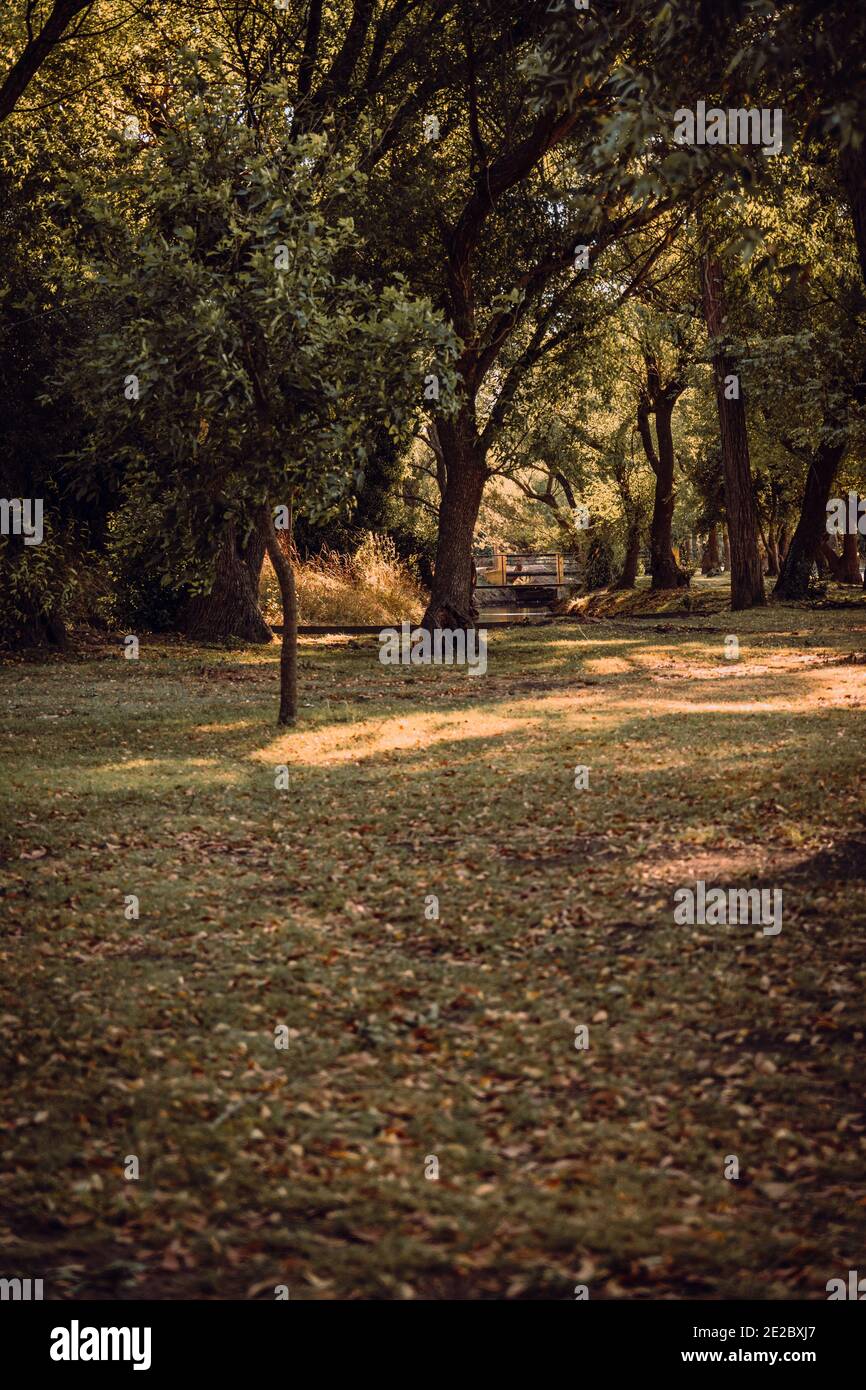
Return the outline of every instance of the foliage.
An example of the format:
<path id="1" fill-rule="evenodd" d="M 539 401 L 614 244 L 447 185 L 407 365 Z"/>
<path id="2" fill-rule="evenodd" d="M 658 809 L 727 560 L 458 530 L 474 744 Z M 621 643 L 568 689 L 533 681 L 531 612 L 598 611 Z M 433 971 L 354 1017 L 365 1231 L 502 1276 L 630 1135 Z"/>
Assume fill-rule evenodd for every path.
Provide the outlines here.
<path id="1" fill-rule="evenodd" d="M 378 427 L 398 437 L 422 397 L 424 372 L 436 364 L 447 392 L 453 349 L 449 335 L 425 303 L 409 300 L 397 282 L 376 289 L 340 272 L 340 258 L 356 244 L 352 220 L 339 214 L 339 199 L 361 175 L 343 160 L 331 160 L 325 137 L 312 135 L 288 143 L 236 124 L 231 103 L 190 55 L 183 123 L 166 130 L 161 141 L 122 152 L 99 202 L 82 195 L 81 219 L 95 237 L 128 238 L 119 260 L 92 259 L 97 278 L 84 288 L 98 311 L 111 302 L 126 306 L 125 321 L 93 333 L 59 376 L 54 391 L 75 396 L 92 424 L 87 453 L 77 460 L 82 489 L 94 486 L 106 451 L 136 473 L 139 486 L 148 473 L 165 511 L 160 547 L 166 560 L 186 536 L 198 557 L 212 549 L 228 519 L 246 523 L 262 500 L 289 505 L 314 522 L 333 514 L 350 491 L 363 486 L 369 434 Z M 116 213 L 117 204 L 137 207 L 131 228 Z M 272 116 L 285 108 L 285 93 L 274 89 Z"/>

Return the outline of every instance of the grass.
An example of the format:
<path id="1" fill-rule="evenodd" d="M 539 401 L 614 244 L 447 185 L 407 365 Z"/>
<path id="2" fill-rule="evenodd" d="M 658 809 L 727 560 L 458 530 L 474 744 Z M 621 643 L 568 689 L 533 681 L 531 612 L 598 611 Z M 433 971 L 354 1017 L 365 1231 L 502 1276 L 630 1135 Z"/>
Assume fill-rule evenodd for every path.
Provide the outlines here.
<path id="1" fill-rule="evenodd" d="M 378 623 L 399 625 L 403 620 L 419 621 L 425 607 L 424 594 L 416 577 L 398 555 L 390 538 L 369 532 L 353 554 L 342 554 L 328 550 L 305 561 L 294 561 L 300 623 L 314 626 L 331 622 L 347 626 Z M 270 561 L 266 559 L 262 577 L 262 604 L 268 621 L 282 624 L 282 608 L 277 583 Z"/>
<path id="2" fill-rule="evenodd" d="M 490 631 L 489 673 L 380 666 L 374 639 L 321 638 L 302 642 L 303 722 L 292 732 L 275 727 L 277 649 L 234 652 L 144 641 L 138 663 L 108 645 L 73 658 L 15 662 L 0 673 L 4 767 L 2 1027 L 5 1061 L 2 1145 L 3 1273 L 44 1277 L 46 1297 L 272 1298 L 281 1283 L 297 1298 L 571 1298 L 578 1282 L 595 1297 L 825 1297 L 825 1282 L 861 1265 L 866 1218 L 862 1078 L 866 916 L 866 607 L 834 611 L 790 607 L 676 623 L 616 620 Z M 709 884 L 783 888 L 783 932 L 673 924 L 673 891 L 701 877 Z M 740 661 L 724 660 L 724 635 L 740 635 Z M 575 765 L 590 766 L 590 790 L 574 789 Z M 577 1026 L 589 1026 L 590 1050 L 574 1050 Z M 289 790 L 275 790 L 275 768 L 289 766 Z M 739 1157 L 739 1181 L 723 1177 L 728 1155 Z M 139 920 L 123 916 L 129 894 L 140 898 Z M 122 1175 L 135 1154 L 140 1180 Z"/>

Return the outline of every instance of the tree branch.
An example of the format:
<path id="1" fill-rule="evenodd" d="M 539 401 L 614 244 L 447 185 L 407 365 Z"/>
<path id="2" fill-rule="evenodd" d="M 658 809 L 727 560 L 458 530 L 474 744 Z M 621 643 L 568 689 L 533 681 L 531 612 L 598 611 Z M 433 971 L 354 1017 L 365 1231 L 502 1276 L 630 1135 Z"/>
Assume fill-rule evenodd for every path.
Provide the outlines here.
<path id="1" fill-rule="evenodd" d="M 75 18 L 92 4 L 94 0 L 55 0 L 51 13 L 39 33 L 33 36 L 30 10 L 28 6 L 27 21 L 28 38 L 23 50 L 7 74 L 0 88 L 0 121 L 9 116 L 36 73 L 60 42 L 66 30 Z"/>

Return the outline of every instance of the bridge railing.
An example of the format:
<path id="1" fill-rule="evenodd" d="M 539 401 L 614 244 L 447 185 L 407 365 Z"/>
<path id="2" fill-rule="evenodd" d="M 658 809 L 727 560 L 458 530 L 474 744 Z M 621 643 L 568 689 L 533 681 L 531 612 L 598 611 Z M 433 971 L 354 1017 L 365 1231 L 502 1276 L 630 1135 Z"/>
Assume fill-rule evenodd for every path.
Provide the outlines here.
<path id="1" fill-rule="evenodd" d="M 489 552 L 474 556 L 479 584 L 501 586 L 516 583 L 550 585 L 561 585 L 577 572 L 577 561 L 572 557 L 553 552 Z"/>

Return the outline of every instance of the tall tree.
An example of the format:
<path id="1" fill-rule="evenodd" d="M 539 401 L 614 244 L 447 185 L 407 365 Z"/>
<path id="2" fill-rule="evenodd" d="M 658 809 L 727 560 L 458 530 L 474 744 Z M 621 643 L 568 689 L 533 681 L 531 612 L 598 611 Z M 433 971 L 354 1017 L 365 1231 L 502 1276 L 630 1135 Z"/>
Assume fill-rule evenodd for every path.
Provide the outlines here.
<path id="1" fill-rule="evenodd" d="M 681 587 L 688 584 L 688 578 L 675 559 L 672 547 L 672 532 L 675 498 L 675 456 L 672 425 L 673 412 L 677 401 L 688 386 L 681 369 L 674 375 L 663 377 L 658 357 L 648 351 L 644 357 L 645 376 L 639 394 L 637 410 L 637 425 L 645 453 L 656 479 L 654 503 L 650 529 L 651 587 L 655 590 Z M 654 444 L 650 426 L 650 416 L 655 420 L 656 440 Z"/>
<path id="2" fill-rule="evenodd" d="M 736 611 L 766 603 L 762 570 L 757 541 L 757 513 L 750 465 L 745 405 L 735 364 L 724 344 L 727 332 L 723 274 L 720 261 L 710 253 L 704 255 L 701 268 L 704 311 L 712 346 L 713 370 L 720 422 L 726 508 L 731 555 L 731 607 Z"/>
<path id="3" fill-rule="evenodd" d="M 358 241 L 350 220 L 337 214 L 344 188 L 360 174 L 343 158 L 331 158 L 324 135 L 308 135 L 286 143 L 279 128 L 286 92 L 274 84 L 265 120 L 254 130 L 233 120 L 234 103 L 205 64 L 193 61 L 184 82 L 184 123 L 168 126 L 160 140 L 130 152 L 99 197 L 85 206 L 97 236 L 81 293 L 93 296 L 96 329 L 62 371 L 57 391 L 74 396 L 93 424 L 89 450 L 78 466 L 98 468 L 107 442 L 158 491 L 195 545 L 212 551 L 227 521 L 244 537 L 255 528 L 274 565 L 285 610 L 279 722 L 292 722 L 297 706 L 295 643 L 297 616 L 291 565 L 278 543 L 276 528 L 288 529 L 294 511 L 324 517 L 362 484 L 368 443 L 383 428 L 399 439 L 411 430 L 425 364 L 436 361 L 445 400 L 452 393 L 454 339 L 428 302 L 409 298 L 400 284 L 372 287 L 342 273 L 342 263 L 355 257 Z M 127 204 L 132 189 L 138 213 L 123 257 L 107 263 L 99 254 L 102 230 L 116 220 L 115 204 Z M 178 528 L 169 528 L 162 542 L 173 547 Z M 114 302 L 124 307 L 119 322 L 108 311 Z"/>

